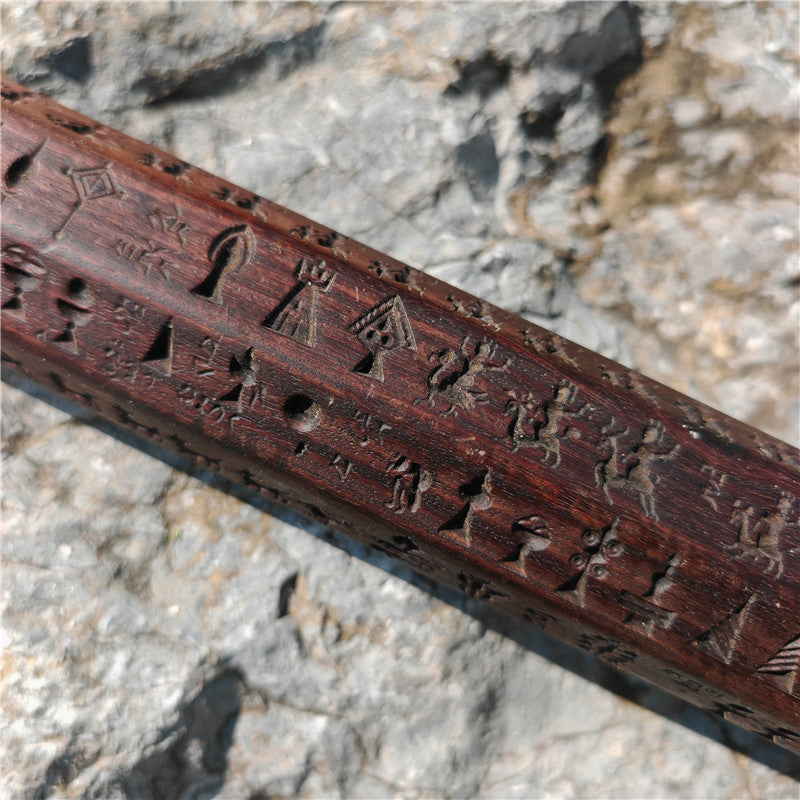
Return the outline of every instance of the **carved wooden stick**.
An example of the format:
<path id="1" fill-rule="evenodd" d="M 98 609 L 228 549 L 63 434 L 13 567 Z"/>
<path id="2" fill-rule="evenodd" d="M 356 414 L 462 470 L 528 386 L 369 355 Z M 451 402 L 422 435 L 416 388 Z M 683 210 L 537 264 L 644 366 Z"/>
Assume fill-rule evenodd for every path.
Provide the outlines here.
<path id="1" fill-rule="evenodd" d="M 800 752 L 800 501 L 797 497 L 799 451 L 540 328 L 161 152 L 7 82 L 3 84 L 3 357 L 6 364 L 260 492 L 399 558 L 418 570 L 481 598 L 703 706 Z"/>

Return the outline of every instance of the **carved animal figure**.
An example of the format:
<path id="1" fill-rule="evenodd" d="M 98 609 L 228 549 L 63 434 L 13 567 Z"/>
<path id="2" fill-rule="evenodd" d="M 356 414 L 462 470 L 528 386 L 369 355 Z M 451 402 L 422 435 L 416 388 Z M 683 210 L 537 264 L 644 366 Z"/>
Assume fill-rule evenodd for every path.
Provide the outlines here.
<path id="1" fill-rule="evenodd" d="M 432 353 L 428 358 L 437 364 L 427 378 L 428 395 L 422 402 L 427 401 L 431 408 L 435 406 L 437 398 L 442 397 L 450 406 L 443 412 L 443 416 L 457 415 L 459 409 L 468 410 L 473 408 L 476 403 L 488 402 L 487 394 L 475 388 L 475 382 L 478 375 L 485 371 L 505 371 L 510 363 L 507 359 L 503 364 L 492 363 L 496 350 L 496 345 L 485 340 L 470 347 L 470 337 L 465 337 L 461 342 L 459 350 L 445 349 Z"/>
<path id="2" fill-rule="evenodd" d="M 603 427 L 597 448 L 606 457 L 595 466 L 595 478 L 597 485 L 602 487 L 607 499 L 611 503 L 610 488 L 633 489 L 638 492 L 642 509 L 647 516 L 654 520 L 658 519 L 655 504 L 655 488 L 658 478 L 654 476 L 652 470 L 657 461 L 663 460 L 675 454 L 679 448 L 678 444 L 668 447 L 664 441 L 664 431 L 662 423 L 650 421 L 641 434 L 641 440 L 632 446 L 624 445 L 621 441 L 628 432 L 628 428 L 620 429 L 613 416 L 611 421 Z"/>
<path id="3" fill-rule="evenodd" d="M 506 408 L 506 413 L 514 415 L 514 419 L 509 429 L 513 453 L 524 447 L 534 447 L 542 450 L 542 462 L 555 468 L 560 464 L 561 458 L 560 440 L 566 436 L 579 439 L 579 433 L 572 423 L 587 407 L 586 405 L 576 406 L 577 387 L 569 381 L 555 386 L 551 397 L 534 404 L 532 395 L 524 402 L 517 401 L 513 395 Z"/>

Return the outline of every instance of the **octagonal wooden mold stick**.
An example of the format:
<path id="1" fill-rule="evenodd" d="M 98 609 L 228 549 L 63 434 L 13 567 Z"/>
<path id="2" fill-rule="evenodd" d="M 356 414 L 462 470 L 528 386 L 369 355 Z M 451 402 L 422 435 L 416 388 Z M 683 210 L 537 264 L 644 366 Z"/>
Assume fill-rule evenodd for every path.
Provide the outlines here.
<path id="1" fill-rule="evenodd" d="M 2 304 L 4 364 L 270 498 L 365 542 L 439 581 L 452 585 L 800 753 L 800 451 L 526 321 L 8 81 L 2 82 Z"/>

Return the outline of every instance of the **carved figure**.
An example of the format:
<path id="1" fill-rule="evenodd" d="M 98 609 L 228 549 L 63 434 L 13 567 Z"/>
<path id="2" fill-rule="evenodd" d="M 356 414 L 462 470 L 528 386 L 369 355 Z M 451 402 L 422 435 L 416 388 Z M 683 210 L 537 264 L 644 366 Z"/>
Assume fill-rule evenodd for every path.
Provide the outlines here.
<path id="1" fill-rule="evenodd" d="M 298 282 L 266 319 L 263 324 L 272 330 L 310 347 L 314 347 L 316 339 L 317 309 L 319 294 L 329 292 L 335 280 L 335 275 L 327 268 L 324 259 L 314 262 L 304 258 L 300 262 L 295 273 Z"/>
<path id="2" fill-rule="evenodd" d="M 204 281 L 192 290 L 192 293 L 219 305 L 223 303 L 222 293 L 224 282 L 228 275 L 247 266 L 253 258 L 255 247 L 255 242 L 252 230 L 249 225 L 244 224 L 223 230 L 213 241 L 208 251 L 208 259 L 214 266 Z"/>
<path id="3" fill-rule="evenodd" d="M 781 650 L 758 668 L 757 672 L 778 686 L 788 694 L 800 696 L 800 637 L 797 637 L 784 646 Z"/>
<path id="4" fill-rule="evenodd" d="M 467 544 L 470 544 L 471 532 L 471 526 L 475 510 L 485 510 L 491 507 L 492 503 L 491 494 L 491 470 L 485 470 L 470 481 L 459 488 L 459 496 L 467 502 L 450 521 L 440 528 L 440 532 L 444 532 L 453 535 Z"/>
<path id="5" fill-rule="evenodd" d="M 476 403 L 488 402 L 488 395 L 475 387 L 477 376 L 484 372 L 495 371 L 505 371 L 511 362 L 507 359 L 503 364 L 493 362 L 496 350 L 496 344 L 483 340 L 470 347 L 470 337 L 464 337 L 458 351 L 446 349 L 431 353 L 428 360 L 435 362 L 436 366 L 427 378 L 427 396 L 424 400 L 415 402 L 426 402 L 433 408 L 438 398 L 443 398 L 450 406 L 443 412 L 443 416 L 457 415 L 459 409 L 466 410 L 472 409 Z"/>
<path id="6" fill-rule="evenodd" d="M 643 511 L 651 519 L 658 521 L 654 492 L 658 478 L 653 473 L 653 468 L 657 462 L 675 455 L 680 445 L 667 446 L 664 441 L 665 435 L 663 425 L 659 422 L 651 420 L 645 427 L 637 443 L 630 445 L 626 439 L 629 432 L 629 427 L 621 428 L 614 417 L 602 428 L 597 448 L 604 457 L 595 465 L 595 481 L 603 490 L 609 503 L 611 502 L 610 492 L 611 488 L 632 489 L 638 493 Z"/>
<path id="7" fill-rule="evenodd" d="M 245 389 L 250 388 L 248 403 L 251 408 L 260 398 L 261 394 L 257 379 L 257 375 L 260 365 L 254 353 L 254 348 L 250 347 L 242 356 L 233 355 L 230 360 L 229 367 L 230 374 L 236 382 L 234 387 L 218 398 L 218 402 L 235 402 L 240 410 L 245 400 Z"/>
<path id="8" fill-rule="evenodd" d="M 673 625 L 677 616 L 675 612 L 662 608 L 660 604 L 661 597 L 673 584 L 673 575 L 681 561 L 679 554 L 673 554 L 664 570 L 653 575 L 651 586 L 648 592 L 639 596 L 623 590 L 618 602 L 622 606 L 631 612 L 624 622 L 629 623 L 639 623 L 650 636 L 656 625 L 668 629 Z"/>
<path id="9" fill-rule="evenodd" d="M 587 585 L 590 578 L 602 580 L 607 576 L 609 559 L 615 558 L 622 554 L 623 548 L 616 538 L 619 518 L 615 517 L 611 523 L 600 530 L 590 529 L 585 531 L 582 536 L 584 548 L 582 552 L 573 554 L 570 559 L 570 563 L 578 570 L 574 576 L 557 588 L 558 592 L 571 594 L 582 605 L 584 604 Z"/>
<path id="10" fill-rule="evenodd" d="M 13 285 L 12 296 L 2 303 L 2 310 L 25 320 L 25 308 L 23 297 L 26 292 L 40 287 L 43 277 L 47 272 L 36 253 L 25 245 L 19 244 L 5 244 L 2 249 L 2 262 L 3 276 Z"/>
<path id="11" fill-rule="evenodd" d="M 382 382 L 384 381 L 384 361 L 386 356 L 393 351 L 405 348 L 416 351 L 417 347 L 413 332 L 401 298 L 394 296 L 384 301 L 357 319 L 349 328 L 370 353 L 352 369 L 353 371 Z"/>
<path id="12" fill-rule="evenodd" d="M 519 544 L 509 557 L 503 558 L 503 562 L 517 565 L 520 570 L 525 571 L 527 558 L 533 554 L 545 549 L 551 544 L 550 532 L 548 524 L 542 517 L 534 514 L 520 519 L 513 523 L 511 531 L 519 535 Z"/>
<path id="13" fill-rule="evenodd" d="M 748 618 L 752 606 L 755 600 L 756 594 L 754 593 L 739 607 L 718 623 L 701 635 L 695 644 L 705 652 L 720 659 L 727 664 L 731 663 L 742 630 Z"/>
<path id="14" fill-rule="evenodd" d="M 621 643 L 617 642 L 610 638 L 599 634 L 595 635 L 583 634 L 579 637 L 578 646 L 581 648 L 615 665 L 620 665 L 630 663 L 636 659 L 637 655 L 634 651 L 629 650 L 623 647 Z"/>
<path id="15" fill-rule="evenodd" d="M 399 514 L 408 511 L 415 513 L 420 508 L 422 494 L 433 485 L 433 477 L 431 473 L 416 463 L 403 456 L 399 456 L 387 469 L 388 474 L 394 478 L 392 490 L 392 500 L 386 506 Z"/>
<path id="16" fill-rule="evenodd" d="M 145 355 L 142 360 L 157 368 L 167 376 L 171 375 L 174 352 L 174 341 L 175 335 L 174 320 L 171 318 L 164 323 L 148 351 Z"/>
<path id="17" fill-rule="evenodd" d="M 494 589 L 489 581 L 464 572 L 458 574 L 459 586 L 461 591 L 472 597 L 486 600 L 490 600 L 496 597 L 503 598 L 507 598 L 508 594 L 504 592 Z"/>
<path id="18" fill-rule="evenodd" d="M 151 209 L 148 215 L 148 219 L 153 229 L 166 233 L 173 233 L 178 239 L 183 249 L 186 245 L 186 233 L 191 229 L 188 224 L 181 219 L 180 211 L 173 200 L 173 213 L 167 212 L 160 208 L 155 207 Z"/>
<path id="19" fill-rule="evenodd" d="M 796 499 L 784 493 L 779 498 L 775 510 L 765 511 L 737 499 L 733 505 L 730 522 L 738 527 L 737 542 L 728 549 L 739 555 L 748 555 L 764 557 L 768 563 L 765 574 L 773 574 L 777 579 L 782 575 L 784 568 L 784 552 L 781 548 L 781 539 L 791 527 L 797 527 L 797 521 L 794 517 Z M 796 553 L 796 548 L 786 551 Z"/>
<path id="20" fill-rule="evenodd" d="M 589 406 L 576 402 L 578 388 L 570 382 L 564 382 L 554 387 L 551 397 L 537 402 L 533 394 L 528 394 L 523 401 L 517 401 L 514 392 L 506 407 L 506 413 L 514 417 L 508 432 L 512 442 L 512 451 L 516 452 L 521 448 L 530 447 L 542 449 L 541 461 L 549 466 L 558 467 L 561 461 L 560 440 L 565 437 L 577 439 L 580 435 L 572 423 Z"/>
<path id="21" fill-rule="evenodd" d="M 57 240 L 62 238 L 68 225 L 74 216 L 87 202 L 109 197 L 123 198 L 126 193 L 120 188 L 113 173 L 113 166 L 111 162 L 107 162 L 101 166 L 81 169 L 65 168 L 63 173 L 71 177 L 73 188 L 77 196 L 76 201 L 62 225 L 53 234 L 53 238 Z"/>
<path id="22" fill-rule="evenodd" d="M 66 321 L 65 330 L 52 340 L 75 354 L 79 352 L 78 343 L 76 337 L 77 328 L 85 326 L 92 320 L 93 316 L 91 309 L 94 303 L 94 295 L 85 281 L 80 278 L 74 278 L 68 284 L 66 293 L 68 298 L 58 298 L 56 302 L 60 314 Z"/>

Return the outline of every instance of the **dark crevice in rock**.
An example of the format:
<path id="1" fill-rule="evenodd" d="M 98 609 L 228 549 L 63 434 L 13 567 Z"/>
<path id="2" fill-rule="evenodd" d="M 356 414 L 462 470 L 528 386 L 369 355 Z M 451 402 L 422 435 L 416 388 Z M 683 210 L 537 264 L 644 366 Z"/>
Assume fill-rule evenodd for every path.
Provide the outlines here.
<path id="1" fill-rule="evenodd" d="M 160 733 L 151 752 L 134 765 L 128 773 L 119 777 L 107 788 L 109 794 L 119 793 L 144 800 L 168 800 L 198 793 L 210 797 L 224 785 L 227 769 L 227 755 L 233 740 L 233 734 L 246 690 L 243 676 L 239 670 L 224 664 L 202 684 L 201 689 L 180 703 L 178 721 Z"/>
<path id="2" fill-rule="evenodd" d="M 608 12 L 598 27 L 578 32 L 566 39 L 556 59 L 563 66 L 572 70 L 576 70 L 588 79 L 609 68 L 613 64 L 628 58 L 641 58 L 643 42 L 639 20 L 640 11 L 638 7 L 628 2 L 607 4 Z"/>
<path id="3" fill-rule="evenodd" d="M 643 61 L 641 49 L 637 53 L 624 56 L 610 64 L 595 75 L 594 82 L 603 107 L 608 109 L 613 105 L 616 99 L 617 88 L 622 81 L 637 71 L 642 65 Z"/>
<path id="4" fill-rule="evenodd" d="M 511 70 L 511 65 L 507 60 L 499 58 L 492 51 L 487 51 L 477 58 L 469 61 L 461 59 L 456 60 L 456 67 L 459 73 L 458 79 L 449 85 L 445 91 L 445 96 L 455 97 L 472 92 L 476 93 L 484 99 L 507 83 Z"/>
<path id="5" fill-rule="evenodd" d="M 627 26 L 632 45 L 621 53 L 619 57 L 608 62 L 593 75 L 593 83 L 601 104 L 606 121 L 614 112 L 617 99 L 617 91 L 621 83 L 640 69 L 643 63 L 643 41 L 639 17 L 641 9 L 628 3 L 622 3 L 606 19 L 609 25 L 618 26 Z M 593 145 L 590 154 L 590 166 L 587 176 L 587 183 L 595 186 L 606 163 L 612 142 L 607 133 Z"/>
<path id="6" fill-rule="evenodd" d="M 589 154 L 589 165 L 586 177 L 586 184 L 594 186 L 598 183 L 601 172 L 607 162 L 611 141 L 609 134 L 604 134 L 593 146 Z"/>
<path id="7" fill-rule="evenodd" d="M 52 53 L 47 57 L 46 62 L 50 68 L 61 76 L 80 83 L 85 83 L 89 78 L 93 70 L 92 63 L 91 42 L 89 37 L 80 37 L 70 41 L 62 48 Z"/>
<path id="8" fill-rule="evenodd" d="M 78 744 L 77 738 L 74 736 L 63 752 L 49 763 L 45 772 L 44 782 L 33 790 L 29 797 L 33 800 L 46 800 L 60 796 L 60 790 L 66 787 L 83 771 L 98 759 L 99 751 L 88 752 Z"/>
<path id="9" fill-rule="evenodd" d="M 456 154 L 456 162 L 460 172 L 464 175 L 473 193 L 476 198 L 483 198 L 489 195 L 498 181 L 500 166 L 494 139 L 490 131 L 486 130 L 474 135 L 457 147 Z"/>
<path id="10" fill-rule="evenodd" d="M 556 94 L 547 96 L 541 104 L 541 109 L 532 109 L 523 111 L 519 118 L 522 130 L 529 138 L 544 138 L 551 139 L 555 137 L 556 128 L 564 113 L 572 97 Z"/>
<path id="11" fill-rule="evenodd" d="M 298 573 L 294 573 L 282 583 L 279 590 L 278 609 L 277 615 L 279 619 L 289 614 L 289 604 L 295 591 L 298 578 Z"/>
<path id="12" fill-rule="evenodd" d="M 198 64 L 189 72 L 170 73 L 164 74 L 152 69 L 138 80 L 133 88 L 144 92 L 148 99 L 146 105 L 156 106 L 217 96 L 234 91 L 252 80 L 252 76 L 270 67 L 276 71 L 276 79 L 281 80 L 300 67 L 315 60 L 322 43 L 325 26 L 324 21 L 283 40 L 268 42 L 245 52 L 230 53 L 220 58 Z"/>

